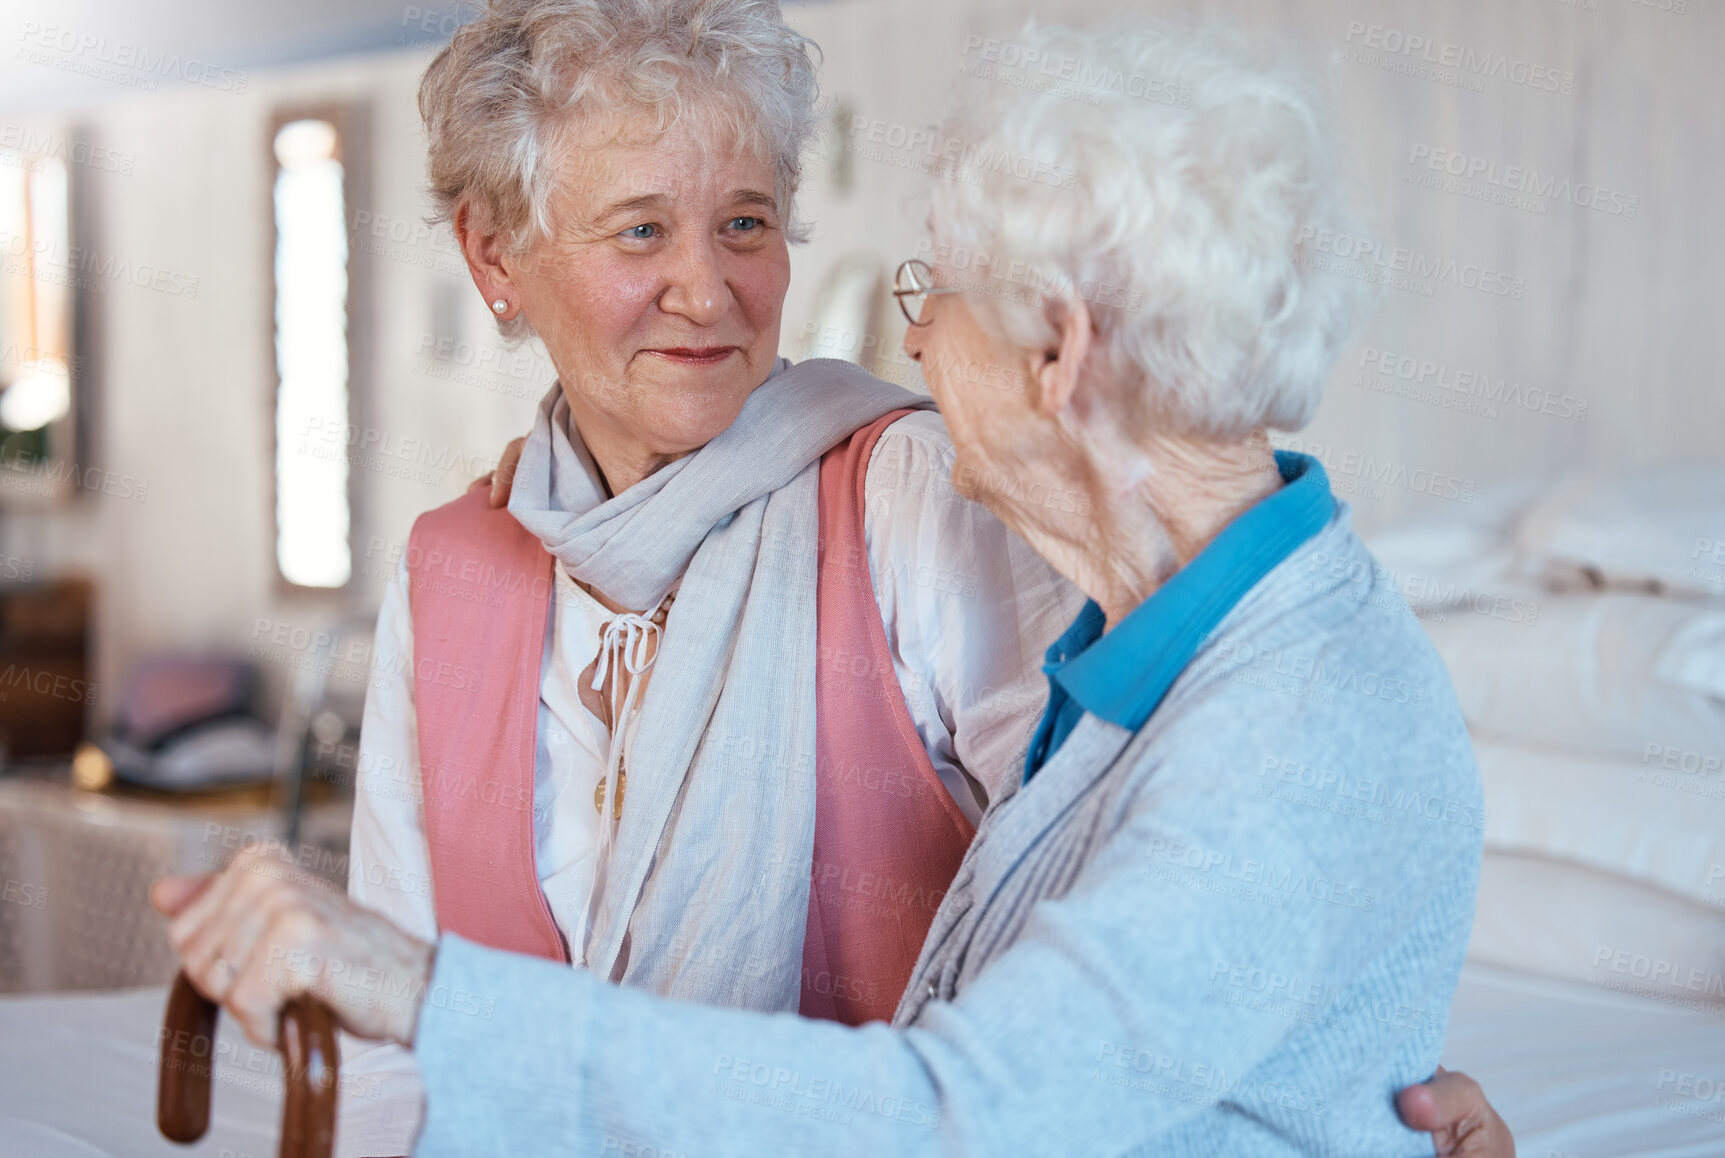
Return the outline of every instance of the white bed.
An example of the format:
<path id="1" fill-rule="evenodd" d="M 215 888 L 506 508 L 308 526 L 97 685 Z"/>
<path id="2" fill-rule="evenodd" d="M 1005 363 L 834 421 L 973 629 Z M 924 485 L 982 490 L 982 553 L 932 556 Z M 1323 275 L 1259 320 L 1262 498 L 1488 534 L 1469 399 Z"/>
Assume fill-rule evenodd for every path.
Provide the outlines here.
<path id="1" fill-rule="evenodd" d="M 1703 544 L 1725 543 L 1725 465 L 1676 468 L 1607 482 L 1582 478 L 1555 488 L 1509 490 L 1439 524 L 1387 536 L 1373 545 L 1425 619 L 1450 671 L 1476 744 L 1486 796 L 1486 858 L 1467 966 L 1454 1003 L 1444 1062 L 1476 1076 L 1513 1129 L 1522 1158 L 1725 1157 L 1725 570 L 1696 568 Z M 160 1140 L 153 1125 L 157 1033 L 165 988 L 0 998 L 0 1158 L 199 1153 L 228 1158 L 265 1158 L 275 1153 L 280 1094 L 279 1063 L 222 1024 L 211 1135 L 190 1151 Z M 1663 977 L 1632 996 L 1606 986 Z"/>
<path id="2" fill-rule="evenodd" d="M 1528 976 L 1470 962 L 1457 993 L 1443 1063 L 1478 1078 L 1513 1130 L 1521 1158 L 1714 1158 L 1725 1153 L 1725 1006 L 1698 1012 L 1585 985 Z"/>
<path id="3" fill-rule="evenodd" d="M 1714 1158 L 1725 1153 L 1725 1012 L 1697 1012 L 1576 984 L 1527 977 L 1487 966 L 1469 965 L 1457 995 L 1444 1063 L 1478 1077 L 1515 1131 L 1521 1158 Z M 273 1158 L 282 1088 L 273 1057 L 251 1048 L 225 1018 L 221 1026 L 212 1129 L 203 1142 L 186 1149 L 163 1140 L 154 1129 L 157 1032 L 165 999 L 164 987 L 110 993 L 0 997 L 0 1158 L 123 1158 L 193 1154 L 227 1158 Z M 1681 1094 L 1670 1073 L 1705 1077 L 1710 1099 Z"/>
<path id="4" fill-rule="evenodd" d="M 185 1147 L 167 1141 L 154 1128 L 158 1035 L 166 1002 L 166 986 L 101 993 L 36 994 L 0 997 L 0 1158 L 89 1158 L 127 1156 L 209 1155 L 213 1158 L 275 1158 L 282 1091 L 278 1058 L 272 1051 L 255 1050 L 227 1017 L 219 1025 L 211 1130 L 197 1146 Z"/>
<path id="5" fill-rule="evenodd" d="M 1445 1062 L 1480 1077 L 1514 1129 L 1524 1158 L 1596 1158 L 1607 1155 L 1725 1155 L 1725 569 L 1703 563 L 1725 538 L 1725 463 L 1690 463 L 1497 488 L 1471 507 L 1388 532 L 1372 542 L 1374 552 L 1423 619 L 1446 663 L 1475 744 L 1486 801 L 1485 861 L 1465 980 L 1455 1003 Z M 1629 985 L 1638 997 L 1605 988 Z"/>

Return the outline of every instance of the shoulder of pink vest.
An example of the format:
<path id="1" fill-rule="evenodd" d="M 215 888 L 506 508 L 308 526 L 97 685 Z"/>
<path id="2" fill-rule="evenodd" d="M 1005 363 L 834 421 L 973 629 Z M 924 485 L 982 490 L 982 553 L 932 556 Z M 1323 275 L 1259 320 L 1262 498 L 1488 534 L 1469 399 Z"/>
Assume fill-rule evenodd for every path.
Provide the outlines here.
<path id="1" fill-rule="evenodd" d="M 440 506 L 424 512 L 415 519 L 413 531 L 416 535 L 423 529 L 427 531 L 445 531 L 484 521 L 490 516 L 500 516 L 515 522 L 506 509 L 489 507 L 488 488 L 482 485 L 485 480 L 476 480 L 463 495 Z"/>
<path id="2" fill-rule="evenodd" d="M 523 527 L 506 508 L 495 508 L 489 505 L 488 489 L 476 483 L 461 497 L 421 514 L 415 521 L 410 538 L 416 547 L 429 548 L 434 544 L 443 545 L 476 537 L 490 544 L 500 541 L 517 541 L 524 549 L 530 545 L 538 553 L 546 553 L 538 538 Z"/>

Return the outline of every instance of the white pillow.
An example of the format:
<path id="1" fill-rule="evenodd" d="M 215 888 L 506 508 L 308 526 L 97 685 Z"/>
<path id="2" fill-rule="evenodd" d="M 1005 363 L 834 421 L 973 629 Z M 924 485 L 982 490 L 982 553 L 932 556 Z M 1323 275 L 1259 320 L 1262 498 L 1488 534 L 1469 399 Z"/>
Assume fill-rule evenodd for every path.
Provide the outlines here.
<path id="1" fill-rule="evenodd" d="M 1725 612 L 1708 612 L 1697 614 L 1687 621 L 1666 645 L 1661 654 L 1654 675 L 1665 683 L 1694 690 L 1725 702 Z"/>
<path id="2" fill-rule="evenodd" d="M 1483 860 L 1477 908 L 1468 950 L 1469 960 L 1637 994 L 1692 1008 L 1697 1004 L 1725 1012 L 1725 912 L 1700 906 L 1666 891 L 1566 862 L 1487 851 Z"/>
<path id="3" fill-rule="evenodd" d="M 1578 570 L 1600 578 L 1609 585 L 1650 586 L 1661 590 L 1725 596 L 1725 464 L 1697 462 L 1648 468 L 1617 476 L 1577 475 L 1559 484 L 1525 510 L 1516 533 L 1517 548 L 1525 561 L 1555 577 Z"/>
<path id="4" fill-rule="evenodd" d="M 1690 764 L 1725 755 L 1725 616 L 1672 600 L 1632 592 L 1606 592 L 1601 594 L 1528 596 L 1427 615 L 1424 625 L 1448 667 L 1465 718 L 1475 730 L 1515 741 L 1572 748 L 1662 767 L 1673 753 Z"/>
<path id="5" fill-rule="evenodd" d="M 1436 516 L 1405 522 L 1371 536 L 1368 541 L 1374 557 L 1391 573 L 1390 582 L 1417 613 L 1466 604 L 1479 604 L 1482 597 L 1522 591 L 1533 585 L 1520 572 L 1513 538 L 1523 510 L 1550 485 L 1547 480 L 1535 479 L 1495 485 L 1481 490 L 1473 502 Z"/>
<path id="6" fill-rule="evenodd" d="M 1688 772 L 1677 762 L 1604 759 L 1499 741 L 1473 735 L 1486 806 L 1485 846 L 1489 850 L 1564 860 L 1661 888 L 1702 906 L 1725 906 L 1725 768 L 1700 764 Z"/>

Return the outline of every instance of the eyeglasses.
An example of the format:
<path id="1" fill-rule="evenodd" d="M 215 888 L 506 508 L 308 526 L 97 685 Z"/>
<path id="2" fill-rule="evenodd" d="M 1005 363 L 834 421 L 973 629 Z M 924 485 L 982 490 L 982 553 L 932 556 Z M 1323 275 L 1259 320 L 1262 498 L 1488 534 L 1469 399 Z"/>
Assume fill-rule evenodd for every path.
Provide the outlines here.
<path id="1" fill-rule="evenodd" d="M 904 262 L 898 267 L 892 292 L 910 325 L 917 326 L 928 324 L 922 317 L 927 298 L 934 295 L 965 292 L 959 287 L 935 287 L 932 269 L 923 261 L 912 259 Z"/>

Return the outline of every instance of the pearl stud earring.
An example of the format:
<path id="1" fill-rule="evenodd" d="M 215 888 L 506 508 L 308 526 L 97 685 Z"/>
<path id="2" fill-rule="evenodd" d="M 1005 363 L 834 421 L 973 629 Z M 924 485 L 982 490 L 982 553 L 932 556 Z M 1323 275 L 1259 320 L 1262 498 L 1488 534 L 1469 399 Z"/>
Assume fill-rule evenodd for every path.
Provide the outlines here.
<path id="1" fill-rule="evenodd" d="M 508 303 L 505 299 L 499 298 L 493 302 L 491 307 L 495 314 L 502 315 L 508 310 Z"/>

